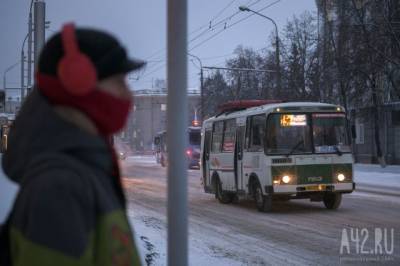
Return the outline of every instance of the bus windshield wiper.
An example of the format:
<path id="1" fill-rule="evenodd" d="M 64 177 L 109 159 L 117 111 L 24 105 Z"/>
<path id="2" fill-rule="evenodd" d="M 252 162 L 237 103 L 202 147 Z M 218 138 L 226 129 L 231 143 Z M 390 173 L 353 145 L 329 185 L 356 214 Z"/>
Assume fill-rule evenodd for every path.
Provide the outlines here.
<path id="1" fill-rule="evenodd" d="M 342 153 L 339 148 L 338 145 L 335 145 L 333 146 L 336 152 L 339 156 L 342 156 Z"/>
<path id="2" fill-rule="evenodd" d="M 300 145 L 304 143 L 304 140 L 303 139 L 299 141 L 290 151 L 286 156 L 287 157 L 289 157 Z"/>

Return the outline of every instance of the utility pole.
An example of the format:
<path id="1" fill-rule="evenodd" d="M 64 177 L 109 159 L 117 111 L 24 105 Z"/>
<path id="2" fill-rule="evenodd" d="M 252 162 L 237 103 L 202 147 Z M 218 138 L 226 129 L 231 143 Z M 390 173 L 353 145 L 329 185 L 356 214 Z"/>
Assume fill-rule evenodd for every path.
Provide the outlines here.
<path id="1" fill-rule="evenodd" d="M 33 28 L 32 17 L 32 11 L 31 9 L 29 14 L 28 29 L 28 53 L 27 62 L 28 66 L 27 68 L 28 72 L 27 79 L 27 86 L 28 90 L 31 88 L 32 84 L 32 61 L 33 63 L 32 56 L 32 42 L 33 44 L 32 37 Z"/>
<path id="2" fill-rule="evenodd" d="M 203 68 L 202 63 L 199 57 L 196 56 L 192 54 L 188 53 L 188 55 L 193 57 L 199 61 L 200 67 L 200 86 L 201 100 L 200 98 L 201 104 L 200 102 L 201 108 L 201 121 L 205 120 L 204 119 L 204 108 L 203 110 L 204 105 L 203 101 L 204 97 L 203 76 Z"/>
<path id="3" fill-rule="evenodd" d="M 201 98 L 201 125 L 203 124 L 204 118 L 204 93 L 203 76 L 203 69 L 201 64 L 200 73 L 200 82 Z"/>
<path id="4" fill-rule="evenodd" d="M 260 16 L 272 22 L 275 28 L 275 32 L 276 54 L 276 67 L 277 87 L 277 96 L 280 97 L 282 96 L 281 72 L 280 63 L 280 54 L 279 41 L 278 28 L 276 22 L 271 18 L 260 13 L 256 11 L 252 10 L 245 6 L 240 6 L 238 10 L 243 11 L 251 12 Z"/>
<path id="5" fill-rule="evenodd" d="M 22 105 L 22 101 L 24 96 L 24 73 L 25 75 L 24 70 L 24 65 L 25 57 L 23 49 L 21 51 L 21 63 L 20 61 L 21 67 L 21 82 L 20 80 L 21 88 L 20 97 L 21 103 Z"/>
<path id="6" fill-rule="evenodd" d="M 168 12 L 167 19 L 167 86 L 168 90 L 167 101 L 167 121 L 168 177 L 168 201 L 167 205 L 168 221 L 168 244 L 167 249 L 168 255 L 167 262 L 169 266 L 184 266 L 188 265 L 188 228 L 187 169 L 187 160 L 185 157 L 185 152 L 187 145 L 187 115 L 188 111 L 187 82 L 187 0 L 168 0 L 167 5 Z"/>
<path id="7" fill-rule="evenodd" d="M 281 74 L 280 59 L 280 49 L 278 31 L 276 23 L 274 22 L 275 27 L 276 31 L 276 65 L 277 69 L 276 71 L 277 77 L 277 94 L 279 98 L 281 98 L 283 94 L 282 93 Z M 272 18 L 271 21 L 273 21 Z"/>
<path id="8" fill-rule="evenodd" d="M 34 46 L 35 74 L 37 70 L 39 56 L 42 48 L 43 48 L 45 41 L 45 2 L 41 0 L 38 0 L 34 2 Z"/>
<path id="9" fill-rule="evenodd" d="M 25 55 L 24 50 L 25 44 L 28 38 L 30 33 L 28 32 L 29 33 L 25 36 L 21 49 L 21 71 L 20 75 L 21 81 L 21 104 L 25 96 L 25 87 L 28 87 L 28 85 L 25 85 L 25 64 Z M 29 69 L 29 55 L 28 57 L 28 71 Z M 28 74 L 29 76 L 29 71 Z M 29 83 L 29 80 L 28 81 Z"/>

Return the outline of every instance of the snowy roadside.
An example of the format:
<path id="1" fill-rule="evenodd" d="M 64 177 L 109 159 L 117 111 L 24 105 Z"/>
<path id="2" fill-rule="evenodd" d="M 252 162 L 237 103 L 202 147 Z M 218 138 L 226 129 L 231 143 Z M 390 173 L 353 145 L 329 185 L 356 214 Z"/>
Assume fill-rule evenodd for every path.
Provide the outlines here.
<path id="1" fill-rule="evenodd" d="M 155 157 L 152 155 L 136 155 L 134 156 L 129 156 L 122 162 L 127 163 L 134 162 L 139 163 L 143 165 L 150 166 L 156 166 L 161 164 L 157 164 L 156 161 Z"/>
<path id="2" fill-rule="evenodd" d="M 355 164 L 354 170 L 355 180 L 357 184 L 357 190 L 363 192 L 367 192 L 379 194 L 385 194 L 389 195 L 400 196 L 400 165 L 390 165 L 385 168 L 381 168 L 379 165 L 361 164 Z M 0 223 L 2 223 L 7 215 L 18 190 L 18 186 L 14 183 L 10 181 L 5 177 L 4 172 L 0 168 Z M 149 166 L 157 166 L 154 156 L 128 156 L 125 161 L 128 163 L 134 161 Z"/>
<path id="3" fill-rule="evenodd" d="M 260 249 L 252 245 L 260 240 L 233 231 L 232 227 L 222 227 L 212 222 L 208 223 L 198 217 L 202 214 L 193 215 L 194 211 L 189 218 L 189 265 L 308 265 L 309 261 L 298 258 L 294 264 L 292 254 L 280 254 L 275 243 L 260 244 Z M 167 227 L 166 214 L 155 207 L 160 193 L 160 188 L 155 179 L 146 179 L 148 186 L 142 191 L 131 189 L 133 194 L 141 194 L 133 197 L 132 206 L 128 211 L 128 215 L 136 233 L 137 244 L 144 260 L 147 265 L 167 265 Z M 355 165 L 355 172 L 356 183 L 362 181 L 374 187 L 387 178 L 392 187 L 400 184 L 400 166 L 392 166 L 384 169 L 378 166 L 362 165 Z M 143 179 L 153 171 L 160 173 L 162 167 L 156 164 L 154 157 L 150 156 L 134 156 L 127 158 L 127 162 L 133 162 L 138 166 L 144 166 L 148 171 L 138 170 L 139 175 L 143 174 Z M 199 187 L 190 186 L 188 192 L 193 194 L 189 201 L 193 203 L 193 197 L 198 204 L 202 204 L 203 197 L 193 191 L 201 192 Z M 280 259 L 275 261 L 273 256 L 268 256 L 268 262 L 261 254 L 265 254 L 265 245 L 271 248 Z M 123 181 L 129 185 L 131 181 L 134 187 L 138 186 L 142 188 L 140 179 Z M 192 172 L 188 177 L 197 182 L 200 172 L 197 170 Z M 158 182 L 165 182 L 165 174 L 161 176 Z M 312 257 L 313 254 L 301 254 L 306 258 Z M 366 197 L 372 197 L 372 193 Z M 398 201 L 398 197 L 392 199 Z M 161 204 L 167 204 L 161 200 Z"/>
<path id="4" fill-rule="evenodd" d="M 394 190 L 395 189 L 400 191 L 400 165 L 390 165 L 384 168 L 379 165 L 375 164 L 354 164 L 354 178 L 356 183 L 363 186 L 380 187 L 384 189 Z M 127 157 L 126 162 L 134 162 L 139 163 L 143 165 L 150 166 L 154 166 L 158 165 L 155 161 L 154 156 L 148 155 L 149 156 L 143 155 L 145 156 L 133 156 Z"/>
<path id="5" fill-rule="evenodd" d="M 394 196 L 400 196 L 400 165 L 391 165 L 384 168 L 380 167 L 380 165 L 370 164 L 355 164 L 354 168 L 354 172 L 356 185 L 356 190 L 362 192 Z"/>
<path id="6" fill-rule="evenodd" d="M 199 225 L 194 218 L 190 218 L 189 225 L 189 250 L 188 254 L 189 265 L 197 266 L 210 265 L 230 265 L 234 266 L 245 265 L 265 265 L 256 250 L 249 254 L 243 251 L 238 253 L 237 243 L 233 243 L 228 239 L 222 237 L 224 234 L 218 231 L 226 230 L 216 226 L 211 231 L 215 233 L 204 234 L 204 225 Z M 128 216 L 131 222 L 134 227 L 136 243 L 139 248 L 140 253 L 145 265 L 167 265 L 167 227 L 166 214 L 158 212 L 135 205 L 135 210 L 128 210 Z M 246 236 L 236 236 L 239 238 L 249 239 L 252 237 Z M 212 225 L 208 225 L 205 227 L 212 227 Z M 253 239 L 251 241 L 257 241 Z"/>
<path id="7" fill-rule="evenodd" d="M 222 229 L 214 228 L 210 228 L 210 231 L 215 232 L 215 235 L 211 234 L 205 235 L 199 228 L 195 221 L 190 220 L 189 233 L 189 259 L 190 265 L 241 265 L 245 264 L 258 265 L 262 265 L 263 261 L 258 259 L 256 255 L 249 253 L 237 254 L 237 247 L 234 247 L 229 239 L 219 239 L 217 232 Z M 167 243 L 167 230 L 165 214 L 146 208 L 135 208 L 135 211 L 129 210 L 128 215 L 136 233 L 135 237 L 144 265 L 166 265 Z M 356 164 L 354 168 L 355 180 L 357 184 L 358 191 L 362 192 L 383 193 L 400 191 L 400 166 L 389 166 L 383 169 L 378 165 L 374 165 Z M 15 197 L 18 187 L 7 179 L 0 169 L 0 223 L 3 222 L 8 212 Z M 133 162 L 152 167 L 160 167 L 155 161 L 154 156 L 129 156 L 123 161 L 129 164 Z M 220 249 L 224 246 L 224 250 Z M 200 174 L 198 170 L 195 171 Z"/>

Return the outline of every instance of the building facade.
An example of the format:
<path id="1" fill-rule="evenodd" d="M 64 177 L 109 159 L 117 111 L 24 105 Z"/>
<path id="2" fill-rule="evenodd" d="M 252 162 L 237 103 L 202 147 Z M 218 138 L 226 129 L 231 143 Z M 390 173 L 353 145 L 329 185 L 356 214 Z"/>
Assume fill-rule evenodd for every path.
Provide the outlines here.
<path id="1" fill-rule="evenodd" d="M 370 108 L 363 108 L 361 109 L 355 109 L 350 112 L 355 134 L 353 141 L 353 149 L 355 161 L 361 163 L 378 163 L 375 136 L 376 138 L 374 121 L 371 117 L 374 111 Z M 387 164 L 400 164 L 400 102 L 392 102 L 379 107 L 379 139 L 384 157 Z"/>
<path id="2" fill-rule="evenodd" d="M 316 0 L 318 11 L 318 41 L 320 68 L 322 74 L 321 91 L 330 91 L 339 96 L 336 101 L 347 108 L 349 124 L 357 135 L 353 142 L 354 161 L 362 163 L 400 164 L 400 127 L 399 123 L 400 107 L 400 68 L 395 63 L 400 61 L 399 52 L 400 44 L 397 37 L 400 33 L 400 5 L 398 0 Z"/>
<path id="3" fill-rule="evenodd" d="M 167 94 L 165 89 L 160 89 L 158 90 L 145 90 L 135 91 L 133 98 L 134 100 L 133 111 L 130 116 L 125 130 L 121 133 L 120 137 L 131 149 L 134 153 L 151 153 L 153 149 L 153 143 L 155 135 L 162 130 L 166 130 L 167 118 Z M 187 125 L 190 126 L 195 119 L 199 116 L 200 108 L 200 94 L 198 90 L 188 90 L 188 118 Z"/>
<path id="4" fill-rule="evenodd" d="M 19 110 L 21 106 L 21 89 L 19 88 L 6 88 L 5 92 L 4 93 L 4 105 L 3 112 L 12 114 L 16 114 Z"/>

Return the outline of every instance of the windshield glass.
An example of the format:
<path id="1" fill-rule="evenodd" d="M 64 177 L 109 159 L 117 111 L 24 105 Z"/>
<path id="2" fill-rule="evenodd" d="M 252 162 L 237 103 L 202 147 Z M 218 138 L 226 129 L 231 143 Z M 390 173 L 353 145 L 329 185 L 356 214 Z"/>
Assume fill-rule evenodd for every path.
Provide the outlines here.
<path id="1" fill-rule="evenodd" d="M 199 130 L 198 132 L 197 130 L 195 131 L 190 131 L 189 134 L 189 144 L 191 145 L 200 146 L 201 139 L 201 135 Z"/>
<path id="2" fill-rule="evenodd" d="M 315 149 L 315 153 L 325 153 L 346 152 L 350 152 L 350 148 L 347 137 L 346 133 L 345 120 L 345 114 L 340 113 L 328 114 L 324 114 L 313 114 L 313 134 Z"/>
<path id="3" fill-rule="evenodd" d="M 309 117 L 305 114 L 273 114 L 268 117 L 267 129 L 266 152 L 269 154 L 287 154 L 310 153 L 312 152 L 312 148 L 310 136 L 310 126 Z"/>

